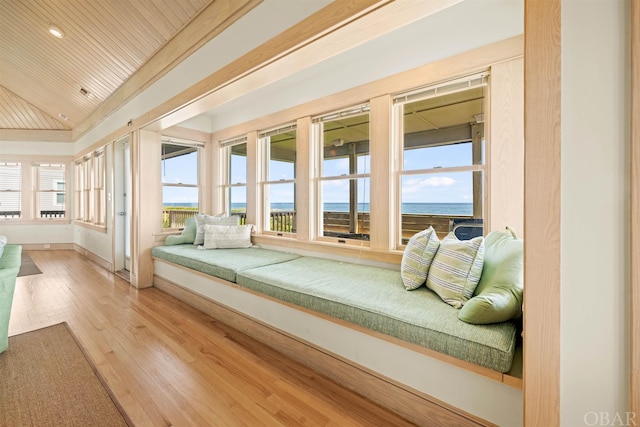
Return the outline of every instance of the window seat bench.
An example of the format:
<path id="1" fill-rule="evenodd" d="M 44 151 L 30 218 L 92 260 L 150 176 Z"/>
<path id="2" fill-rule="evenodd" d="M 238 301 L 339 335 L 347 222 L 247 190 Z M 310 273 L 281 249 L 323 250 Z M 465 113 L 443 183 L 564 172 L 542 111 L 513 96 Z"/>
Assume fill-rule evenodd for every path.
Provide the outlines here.
<path id="1" fill-rule="evenodd" d="M 458 310 L 443 302 L 438 295 L 424 287 L 411 291 L 405 290 L 399 271 L 383 268 L 325 259 L 260 248 L 201 250 L 191 244 L 170 246 L 158 246 L 152 249 L 152 256 L 156 259 L 185 267 L 216 277 L 278 300 L 335 318 L 502 373 L 506 373 L 511 369 L 516 347 L 516 324 L 512 322 L 484 325 L 467 324 L 458 319 Z M 177 283 L 189 290 L 190 283 Z"/>

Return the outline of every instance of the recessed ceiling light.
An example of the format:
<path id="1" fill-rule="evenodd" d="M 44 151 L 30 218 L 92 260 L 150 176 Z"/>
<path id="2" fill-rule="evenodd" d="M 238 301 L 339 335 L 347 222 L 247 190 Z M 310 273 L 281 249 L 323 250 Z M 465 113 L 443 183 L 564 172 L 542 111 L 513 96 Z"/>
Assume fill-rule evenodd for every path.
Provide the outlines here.
<path id="1" fill-rule="evenodd" d="M 65 121 L 69 120 L 67 115 L 63 113 L 59 113 L 58 116 L 61 119 Z"/>
<path id="2" fill-rule="evenodd" d="M 60 28 L 53 24 L 50 24 L 49 27 L 49 33 L 55 37 L 60 38 L 64 38 L 65 36 L 65 34 Z"/>

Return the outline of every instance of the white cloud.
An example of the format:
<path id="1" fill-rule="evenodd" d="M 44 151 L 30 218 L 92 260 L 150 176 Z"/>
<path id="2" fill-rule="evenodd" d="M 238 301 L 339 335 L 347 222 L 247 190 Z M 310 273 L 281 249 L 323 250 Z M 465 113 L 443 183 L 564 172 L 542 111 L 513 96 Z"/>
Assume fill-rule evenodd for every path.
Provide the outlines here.
<path id="1" fill-rule="evenodd" d="M 440 176 L 435 176 L 422 180 L 420 184 L 422 186 L 435 187 L 450 186 L 456 183 L 456 180 L 450 177 Z"/>
<path id="2" fill-rule="evenodd" d="M 403 194 L 408 194 L 420 192 L 424 191 L 425 188 L 430 187 L 432 188 L 437 187 L 449 187 L 457 183 L 455 179 L 445 176 L 433 176 L 426 178 L 408 178 L 403 181 L 402 190 Z"/>

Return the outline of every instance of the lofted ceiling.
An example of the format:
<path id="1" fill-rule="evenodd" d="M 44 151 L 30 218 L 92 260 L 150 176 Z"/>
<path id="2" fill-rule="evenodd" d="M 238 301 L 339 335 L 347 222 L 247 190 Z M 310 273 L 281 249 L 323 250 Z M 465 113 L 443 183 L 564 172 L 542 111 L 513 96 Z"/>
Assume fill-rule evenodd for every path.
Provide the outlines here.
<path id="1" fill-rule="evenodd" d="M 203 29 L 202 15 L 210 12 L 207 23 L 221 31 L 262 0 L 1 0 L 0 6 L 0 130 L 44 130 L 71 131 L 79 127 L 88 128 L 87 122 L 97 109 L 102 117 L 155 81 L 191 52 L 190 45 L 195 49 L 216 35 L 214 28 Z M 65 33 L 63 38 L 57 38 L 48 33 L 52 23 Z M 147 71 L 143 67 L 161 55 L 163 63 L 155 62 Z M 133 84 L 124 92 L 123 87 L 128 81 Z M 188 37 L 178 38 L 193 28 Z M 179 50 L 170 45 L 178 40 Z"/>

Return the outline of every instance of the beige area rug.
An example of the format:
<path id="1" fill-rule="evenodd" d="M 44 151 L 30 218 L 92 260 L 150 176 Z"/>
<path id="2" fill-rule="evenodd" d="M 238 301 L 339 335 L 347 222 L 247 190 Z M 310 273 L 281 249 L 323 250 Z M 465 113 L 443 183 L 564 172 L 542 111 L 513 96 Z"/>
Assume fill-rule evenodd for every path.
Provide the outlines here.
<path id="1" fill-rule="evenodd" d="M 68 327 L 66 322 L 34 331 L 10 337 L 8 348 L 4 353 L 0 353 L 0 426 L 12 427 L 39 426 L 103 426 L 108 427 L 133 425 L 112 394 Z"/>

